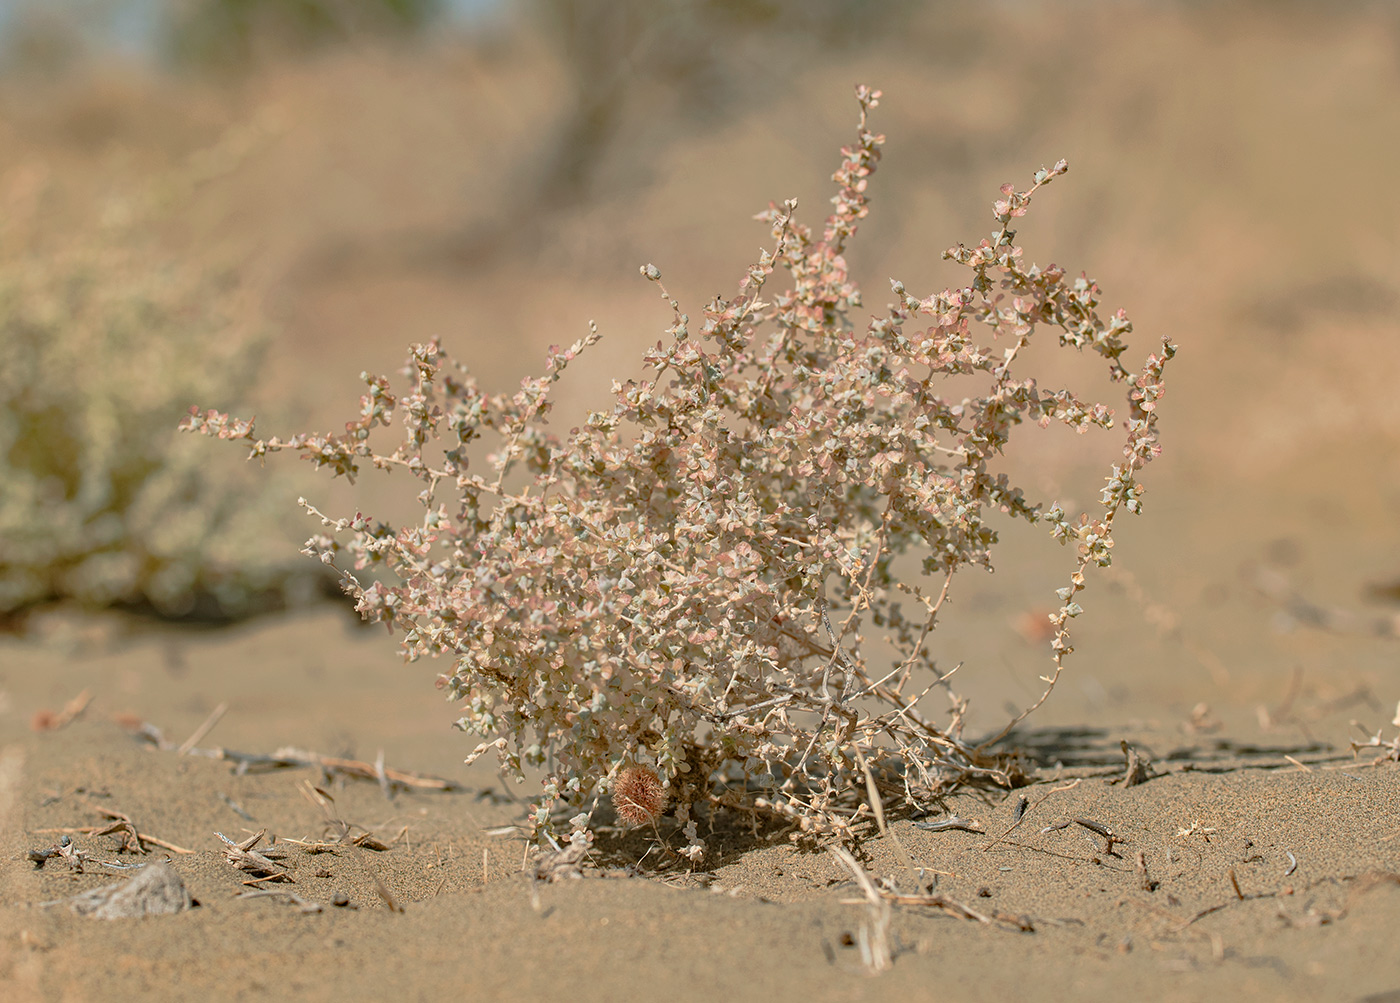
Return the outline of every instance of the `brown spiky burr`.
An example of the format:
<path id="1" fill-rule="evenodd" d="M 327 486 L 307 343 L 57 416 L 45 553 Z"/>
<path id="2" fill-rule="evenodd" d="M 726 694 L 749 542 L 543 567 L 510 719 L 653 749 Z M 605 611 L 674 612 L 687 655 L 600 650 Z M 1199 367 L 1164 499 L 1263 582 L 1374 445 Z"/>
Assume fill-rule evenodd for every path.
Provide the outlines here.
<path id="1" fill-rule="evenodd" d="M 654 824 L 664 811 L 668 800 L 668 793 L 655 771 L 647 767 L 634 765 L 623 768 L 612 784 L 612 801 L 619 818 L 629 826 Z"/>

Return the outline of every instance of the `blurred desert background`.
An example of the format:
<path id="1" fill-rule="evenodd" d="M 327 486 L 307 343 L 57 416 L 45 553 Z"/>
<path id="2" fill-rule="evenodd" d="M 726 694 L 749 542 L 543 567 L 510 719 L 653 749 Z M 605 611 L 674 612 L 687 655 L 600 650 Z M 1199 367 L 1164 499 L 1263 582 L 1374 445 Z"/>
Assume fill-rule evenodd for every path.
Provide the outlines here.
<path id="1" fill-rule="evenodd" d="M 469 745 L 431 685 L 434 667 L 400 665 L 391 639 L 359 628 L 303 571 L 298 545 L 315 528 L 294 504 L 302 493 L 332 513 L 412 516 L 401 482 L 367 474 L 353 493 L 284 456 L 257 472 L 230 446 L 173 432 L 190 403 L 256 416 L 266 432 L 338 428 L 356 412 L 362 370 L 394 376 L 410 344 L 437 337 L 494 389 L 541 372 L 547 346 L 576 341 L 595 320 L 604 338 L 558 385 L 557 426 L 609 403 L 610 381 L 640 375 L 639 355 L 669 324 L 669 311 L 637 269 L 650 261 L 692 317 L 717 293 L 731 293 L 769 234 L 752 214 L 792 196 L 809 225 L 825 218 L 840 147 L 854 139 L 856 82 L 884 90 L 872 127 L 888 137 L 866 220 L 848 256 L 872 312 L 887 302 L 891 277 L 923 296 L 965 279 L 941 252 L 988 236 L 997 188 L 1066 157 L 1070 172 L 1039 194 L 1018 231 L 1028 259 L 1089 273 L 1134 322 L 1130 369 L 1167 334 L 1178 347 L 1160 417 L 1164 454 L 1145 471 L 1145 514 L 1120 526 L 1113 573 L 1092 579 L 1064 681 L 1028 725 L 1151 730 L 1170 739 L 1335 749 L 1394 726 L 1400 676 L 1400 8 L 1384 2 L 946 2 L 830 0 L 65 0 L 0 2 L 0 365 L 0 433 L 0 561 L 7 635 L 0 640 L 0 737 L 27 743 L 32 715 L 93 689 L 92 720 L 135 714 L 181 739 L 227 700 L 218 738 L 237 748 L 297 743 L 457 776 Z M 965 571 L 935 641 L 987 731 L 1035 698 L 1049 663 L 1041 622 L 1069 565 L 1038 530 L 1012 526 L 994 576 Z M 1118 437 L 1034 435 L 1007 462 L 1033 494 L 1093 506 Z M 1093 360 L 1048 348 L 1034 357 L 1042 383 L 1083 386 L 1122 406 Z M 94 487 L 95 452 L 133 457 Z M 167 464 L 179 476 L 143 495 Z"/>
<path id="2" fill-rule="evenodd" d="M 1253 587 L 1259 566 L 1275 568 L 1311 601 L 1355 612 L 1359 631 L 1393 613 L 1400 572 L 1400 426 L 1396 168 L 1400 166 L 1400 20 L 1387 4 L 679 2 L 432 3 L 425 1 L 7 3 L 0 33 L 0 238 L 7 261 L 8 420 L 49 423 L 98 376 L 76 371 L 111 344 L 101 375 L 172 387 L 141 402 L 143 424 L 109 433 L 157 440 L 137 450 L 148 467 L 175 455 L 198 480 L 237 475 L 238 504 L 258 517 L 190 536 L 179 559 L 228 572 L 309 563 L 294 554 L 311 525 L 294 504 L 303 491 L 330 511 L 411 517 L 413 498 L 391 478 L 365 477 L 353 499 L 327 478 L 305 481 L 288 456 L 262 474 L 243 470 L 233 448 L 165 435 L 192 402 L 260 417 L 267 432 L 339 427 L 356 409 L 362 371 L 394 375 L 410 344 L 438 336 L 491 386 L 508 390 L 596 320 L 605 340 L 560 384 L 557 427 L 608 401 L 610 380 L 640 375 L 639 353 L 668 322 L 668 312 L 636 270 L 652 261 L 691 314 L 735 284 L 768 235 L 752 214 L 793 195 L 808 223 L 823 219 L 839 148 L 853 137 L 856 81 L 884 89 L 874 126 L 889 137 L 852 263 L 872 311 L 882 308 L 892 276 L 922 295 L 963 280 L 940 252 L 987 235 L 995 190 L 1065 156 L 1072 171 L 1038 198 L 1019 235 L 1028 257 L 1089 273 L 1135 322 L 1139 359 L 1165 334 L 1180 346 L 1162 415 L 1164 455 L 1147 473 L 1146 514 L 1121 531 L 1118 582 L 1097 583 L 1079 630 L 1073 674 L 1045 716 L 1123 715 L 1123 702 L 1184 716 L 1197 704 L 1252 707 L 1286 690 L 1294 673 L 1321 703 L 1366 689 L 1374 721 L 1400 697 L 1396 641 L 1290 630 L 1288 613 Z M 997 575 L 964 574 L 942 639 L 978 709 L 1024 701 L 1044 666 L 1019 617 L 1049 605 L 1062 570 L 1032 530 L 1010 526 Z M 1030 490 L 1071 505 L 1090 505 L 1115 442 L 1050 434 L 1011 458 Z M 77 342 L 73 361 L 48 345 L 45 370 L 19 377 L 31 315 L 62 314 L 64 299 L 84 301 L 43 337 Z M 1042 376 L 1117 397 L 1090 361 L 1044 351 Z M 108 597 L 71 586 L 87 569 L 11 603 L 15 611 L 75 592 L 89 610 Z M 232 346 L 254 344 L 242 380 L 219 382 Z M 110 587 L 118 601 L 142 596 L 139 571 Z M 125 514 L 110 500 L 82 511 L 87 524 Z M 2 563 L 28 543 L 7 525 Z M 12 429 L 9 463 L 33 466 Z M 67 444 L 102 435 L 70 421 Z M 196 507 L 229 504 L 185 486 Z M 166 611 L 190 612 L 175 587 Z M 182 518 L 177 494 L 160 519 Z"/>

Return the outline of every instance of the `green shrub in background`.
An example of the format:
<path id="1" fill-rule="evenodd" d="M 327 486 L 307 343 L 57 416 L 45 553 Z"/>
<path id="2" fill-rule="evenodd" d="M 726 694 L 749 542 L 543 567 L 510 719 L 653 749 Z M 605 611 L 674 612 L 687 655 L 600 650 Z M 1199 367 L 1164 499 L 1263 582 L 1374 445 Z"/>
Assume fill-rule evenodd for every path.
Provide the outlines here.
<path id="1" fill-rule="evenodd" d="M 199 67 L 234 67 L 245 65 L 259 55 L 275 52 L 302 52 L 359 35 L 408 34 L 425 26 L 443 7 L 441 0 L 179 0 L 171 4 L 167 29 L 167 47 L 173 59 L 185 65 Z"/>
<path id="2" fill-rule="evenodd" d="M 169 258 L 142 240 L 137 225 L 111 224 L 62 242 L 51 233 L 14 239 L 21 226 L 0 227 L 0 232 L 0 375 L 0 616 L 46 601 L 72 599 L 90 607 L 115 603 L 149 605 L 165 615 L 237 615 L 250 610 L 289 583 L 278 551 L 286 547 L 285 520 L 259 500 L 271 494 L 239 464 L 194 463 L 192 447 L 170 429 L 191 401 L 215 398 L 237 402 L 255 375 L 264 340 L 246 290 L 236 275 Z"/>

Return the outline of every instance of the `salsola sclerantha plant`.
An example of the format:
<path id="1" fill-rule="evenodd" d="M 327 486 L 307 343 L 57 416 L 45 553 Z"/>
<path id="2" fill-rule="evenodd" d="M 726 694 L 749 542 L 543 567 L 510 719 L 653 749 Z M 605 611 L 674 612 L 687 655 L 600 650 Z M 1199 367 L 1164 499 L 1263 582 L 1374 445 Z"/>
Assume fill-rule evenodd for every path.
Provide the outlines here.
<path id="1" fill-rule="evenodd" d="M 313 536 L 305 552 L 338 565 L 363 617 L 399 627 L 407 660 L 440 655 L 451 663 L 438 682 L 465 709 L 458 726 L 483 738 L 472 758 L 493 750 L 510 773 L 541 767 L 545 781 L 531 821 L 543 833 L 566 804 L 581 835 L 608 783 L 624 769 L 646 768 L 667 785 L 683 825 L 693 804 L 731 805 L 787 819 L 808 835 L 844 830 L 876 788 L 912 803 L 972 778 L 1010 783 L 1008 766 L 988 749 L 1026 714 L 980 746 L 963 739 L 959 703 L 949 724 L 934 723 L 918 703 L 938 679 L 929 641 L 960 568 L 991 565 L 997 517 L 1043 524 L 1078 552 L 1054 615 L 1046 696 L 1061 674 L 1087 568 L 1110 564 L 1115 517 L 1140 508 L 1139 470 L 1160 451 L 1154 424 L 1170 343 L 1133 374 L 1121 362 L 1131 325 L 1124 313 L 1103 314 L 1096 283 L 1025 263 L 1010 224 L 1067 164 L 1038 171 L 1028 191 L 1003 186 L 991 239 L 945 252 L 972 273 L 968 285 L 919 299 L 894 282 L 895 304 L 863 325 L 851 318 L 862 299 L 846 268 L 845 249 L 868 210 L 867 187 L 884 139 L 866 128 L 880 93 L 861 86 L 859 141 L 843 151 L 834 210 L 820 236 L 795 221 L 793 200 L 758 217 L 771 226 L 773 244 L 747 272 L 734 299 L 712 301 L 697 328 L 662 286 L 674 321 L 644 360 L 653 378 L 613 382 L 614 404 L 560 437 L 545 430 L 551 384 L 598 333 L 548 355 L 546 377 L 526 379 L 514 395 L 489 395 L 434 342 L 413 348 L 401 397 L 379 376 L 368 376 L 360 413 L 343 434 L 257 439 L 252 422 L 194 409 L 182 428 L 251 443 L 253 457 L 285 449 L 351 478 L 363 465 L 408 471 L 426 511 L 421 523 L 394 529 L 363 514 L 335 520 L 305 505 L 340 537 Z M 1111 408 L 1012 374 L 1020 352 L 1043 327 L 1055 328 L 1061 345 L 1100 354 L 1128 394 L 1124 460 L 1111 468 L 1099 510 L 1076 517 L 1032 501 L 992 467 L 1017 425 L 1061 422 L 1077 430 L 1114 427 Z M 392 453 L 375 452 L 370 435 L 398 415 L 406 436 Z M 969 378 L 985 381 L 980 396 L 954 400 L 939 391 Z M 492 437 L 485 474 L 469 466 L 474 440 Z M 355 576 L 364 569 L 388 569 L 397 585 Z M 689 855 L 704 853 L 691 821 Z M 660 287 L 660 271 L 648 264 L 641 272 Z"/>

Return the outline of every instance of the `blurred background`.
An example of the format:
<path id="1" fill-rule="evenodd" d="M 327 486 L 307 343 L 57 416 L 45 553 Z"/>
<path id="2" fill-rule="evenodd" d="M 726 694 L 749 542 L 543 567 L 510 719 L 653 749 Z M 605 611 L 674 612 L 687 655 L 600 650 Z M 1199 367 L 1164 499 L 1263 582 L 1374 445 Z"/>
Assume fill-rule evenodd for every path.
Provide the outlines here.
<path id="1" fill-rule="evenodd" d="M 1160 414 L 1165 454 L 1144 473 L 1146 515 L 1121 529 L 1114 572 L 1092 583 L 1067 676 L 1041 721 L 1155 718 L 1199 733 L 1221 726 L 1302 731 L 1388 723 L 1400 694 L 1400 329 L 1400 7 L 1385 2 L 951 2 L 824 0 L 0 0 L 0 614 L 12 630 L 40 634 L 54 603 L 82 620 L 114 607 L 211 623 L 316 602 L 326 589 L 296 550 L 312 529 L 294 503 L 304 493 L 330 511 L 412 516 L 412 494 L 400 482 L 366 478 L 354 498 L 327 479 L 306 481 L 292 458 L 251 469 L 236 448 L 172 432 L 191 403 L 257 416 L 265 433 L 338 428 L 356 412 L 360 371 L 394 373 L 411 343 L 438 336 L 492 388 L 509 389 L 596 320 L 605 339 L 560 383 L 556 425 L 608 401 L 608 382 L 640 373 L 636 358 L 670 321 L 637 265 L 653 261 L 692 316 L 716 293 L 730 293 L 768 235 L 752 214 L 794 195 L 808 224 L 824 218 L 840 147 L 854 138 L 856 82 L 884 89 L 873 126 L 888 137 L 868 219 L 849 254 L 871 310 L 880 310 L 894 276 L 920 296 L 965 280 L 941 252 L 988 235 L 997 187 L 1067 157 L 1071 172 L 1039 195 L 1018 233 L 1028 258 L 1088 272 L 1135 321 L 1132 368 L 1168 334 L 1180 347 Z M 1035 697 L 1048 662 L 1041 624 L 1067 571 L 1066 554 L 1023 527 L 1009 527 L 996 575 L 965 574 L 938 639 L 987 726 Z M 1007 462 L 1033 494 L 1092 506 L 1118 438 L 1032 435 Z M 1038 375 L 1122 402 L 1092 361 L 1045 350 Z"/>

